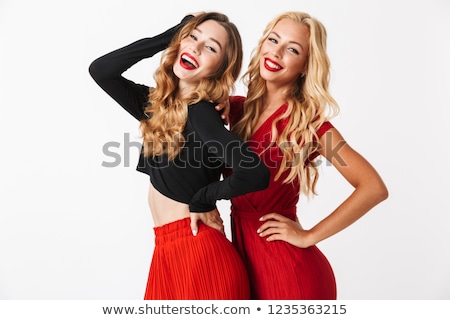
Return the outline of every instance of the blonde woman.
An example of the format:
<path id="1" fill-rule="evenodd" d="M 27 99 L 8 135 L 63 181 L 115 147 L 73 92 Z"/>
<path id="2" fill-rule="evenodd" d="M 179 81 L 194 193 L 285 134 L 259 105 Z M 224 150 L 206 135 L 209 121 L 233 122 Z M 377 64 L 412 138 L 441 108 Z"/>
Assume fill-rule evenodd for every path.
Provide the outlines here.
<path id="1" fill-rule="evenodd" d="M 339 232 L 353 223 L 388 196 L 387 188 L 372 165 L 350 146 L 329 120 L 338 112 L 338 105 L 328 91 L 330 63 L 326 51 L 326 30 L 318 20 L 303 12 L 286 12 L 273 19 L 267 26 L 253 54 L 244 78 L 248 87 L 247 97 L 231 97 L 230 126 L 258 154 L 271 172 L 270 184 L 267 189 L 237 197 L 232 199 L 232 221 L 233 241 L 241 254 L 249 272 L 253 299 L 281 299 L 286 300 L 309 299 L 337 299 L 337 293 L 334 272 L 328 260 L 316 246 L 319 242 Z M 324 156 L 354 188 L 354 192 L 324 219 L 308 230 L 304 229 L 297 217 L 296 208 L 300 193 L 314 196 L 318 177 L 317 156 Z"/>
<path id="2" fill-rule="evenodd" d="M 223 233 L 223 226 L 215 205 L 216 201 L 263 189 L 268 185 L 269 172 L 256 154 L 250 151 L 245 143 L 225 128 L 219 113 L 213 108 L 217 102 L 227 100 L 240 71 L 242 58 L 241 38 L 235 26 L 225 15 L 213 12 L 188 15 L 181 24 L 157 36 L 140 40 L 97 59 L 90 65 L 90 73 L 99 86 L 139 121 L 143 139 L 143 149 L 136 169 L 151 176 L 148 201 L 155 226 L 155 245 L 144 299 L 181 300 L 216 299 L 249 299 L 249 284 L 246 270 L 236 249 Z M 123 77 L 122 73 L 139 61 L 152 56 L 163 49 L 161 64 L 154 74 L 155 88 L 137 84 Z M 223 165 L 233 168 L 233 174 L 220 181 Z"/>

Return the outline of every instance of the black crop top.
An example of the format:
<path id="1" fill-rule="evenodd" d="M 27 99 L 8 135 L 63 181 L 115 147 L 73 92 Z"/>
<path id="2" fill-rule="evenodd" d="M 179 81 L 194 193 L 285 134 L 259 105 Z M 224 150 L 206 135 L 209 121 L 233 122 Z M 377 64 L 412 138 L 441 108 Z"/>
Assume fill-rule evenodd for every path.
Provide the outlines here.
<path id="1" fill-rule="evenodd" d="M 183 134 L 186 141 L 184 147 L 174 160 L 169 161 L 167 155 L 151 157 L 145 157 L 141 153 L 137 167 L 138 171 L 148 174 L 153 185 L 159 192 L 174 200 L 189 204 L 190 212 L 206 212 L 216 208 L 216 200 L 223 199 L 229 199 L 246 193 L 264 189 L 268 186 L 270 175 L 269 171 L 256 154 L 249 150 L 248 146 L 234 134 L 225 128 L 221 118 L 213 103 L 203 101 L 189 106 L 187 122 Z M 135 83 L 123 77 L 122 73 L 141 60 L 152 56 L 158 52 L 165 49 L 176 32 L 190 17 L 188 16 L 178 25 L 157 36 L 140 40 L 105 55 L 93 61 L 89 67 L 89 72 L 98 85 L 136 119 L 141 120 L 146 118 L 144 111 L 148 98 L 149 87 Z M 221 174 L 225 165 L 232 169 L 232 175 L 220 180 Z"/>

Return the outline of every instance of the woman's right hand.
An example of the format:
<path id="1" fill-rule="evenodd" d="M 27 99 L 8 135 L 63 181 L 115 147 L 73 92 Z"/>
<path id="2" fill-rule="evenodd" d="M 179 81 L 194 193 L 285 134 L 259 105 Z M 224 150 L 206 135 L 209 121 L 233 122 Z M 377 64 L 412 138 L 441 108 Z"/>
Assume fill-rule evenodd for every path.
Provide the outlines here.
<path id="1" fill-rule="evenodd" d="M 225 237 L 225 232 L 222 217 L 221 219 L 220 214 L 216 208 L 208 212 L 197 213 L 191 212 L 190 214 L 192 235 L 196 236 L 198 232 L 198 221 L 201 221 L 206 225 L 217 230 L 223 234 Z"/>

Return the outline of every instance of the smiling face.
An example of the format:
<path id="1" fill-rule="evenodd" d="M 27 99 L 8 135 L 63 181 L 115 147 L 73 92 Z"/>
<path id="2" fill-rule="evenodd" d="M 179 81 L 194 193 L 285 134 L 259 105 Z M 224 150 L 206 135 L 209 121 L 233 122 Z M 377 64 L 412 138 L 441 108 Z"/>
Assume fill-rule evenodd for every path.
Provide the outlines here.
<path id="1" fill-rule="evenodd" d="M 201 80 L 214 74 L 220 66 L 225 56 L 225 48 L 227 44 L 228 35 L 225 29 L 220 24 L 213 20 L 207 20 L 196 27 L 188 36 L 181 40 L 177 60 L 173 67 L 174 74 L 180 79 L 179 84 L 182 91 L 188 90 L 196 86 Z"/>
<path id="2" fill-rule="evenodd" d="M 290 19 L 282 19 L 277 23 L 269 34 L 267 38 L 263 43 L 261 48 L 260 67 L 261 76 L 269 83 L 276 83 L 277 86 L 290 86 L 305 72 L 309 49 L 309 37 L 310 33 L 308 27 Z"/>

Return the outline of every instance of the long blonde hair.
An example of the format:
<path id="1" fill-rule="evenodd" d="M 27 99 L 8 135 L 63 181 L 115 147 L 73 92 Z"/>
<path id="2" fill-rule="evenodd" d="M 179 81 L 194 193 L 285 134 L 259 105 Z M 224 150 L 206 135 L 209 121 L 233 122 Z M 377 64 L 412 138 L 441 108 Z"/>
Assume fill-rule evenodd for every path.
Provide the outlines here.
<path id="1" fill-rule="evenodd" d="M 243 53 L 241 37 L 235 25 L 223 14 L 215 12 L 208 12 L 197 16 L 188 21 L 173 38 L 168 48 L 162 53 L 160 65 L 153 75 L 156 83 L 155 88 L 150 90 L 148 104 L 145 111 L 149 118 L 140 122 L 141 133 L 143 138 L 144 156 L 155 156 L 166 154 L 170 160 L 175 158 L 184 145 L 183 131 L 187 120 L 188 105 L 204 100 L 217 102 L 227 100 L 234 87 L 241 70 Z M 176 61 L 181 40 L 189 36 L 196 27 L 207 20 L 213 20 L 219 23 L 226 31 L 228 35 L 224 58 L 216 72 L 207 78 L 202 79 L 198 86 L 186 99 L 178 98 L 178 80 L 173 71 L 173 66 Z"/>
<path id="2" fill-rule="evenodd" d="M 320 21 L 303 12 L 285 12 L 275 18 L 267 25 L 259 42 L 252 55 L 247 72 L 243 76 L 244 82 L 248 88 L 247 98 L 244 104 L 244 117 L 231 129 L 244 140 L 248 140 L 253 133 L 259 117 L 262 111 L 264 95 L 267 89 L 265 80 L 260 76 L 260 63 L 261 47 L 276 24 L 283 19 L 290 19 L 308 27 L 310 33 L 309 40 L 309 53 L 306 64 L 306 73 L 299 76 L 292 86 L 289 92 L 285 92 L 287 107 L 286 111 L 272 122 L 272 144 L 276 143 L 284 155 L 281 165 L 274 179 L 278 180 L 284 173 L 283 183 L 291 183 L 298 178 L 301 192 L 308 196 L 316 193 L 316 185 L 318 177 L 318 167 L 309 162 L 310 157 L 319 150 L 317 130 L 321 125 L 339 112 L 339 108 L 337 103 L 328 91 L 330 72 L 330 62 L 326 50 L 326 41 L 327 35 L 326 30 Z M 276 130 L 276 123 L 287 118 L 287 125 L 281 133 Z"/>

